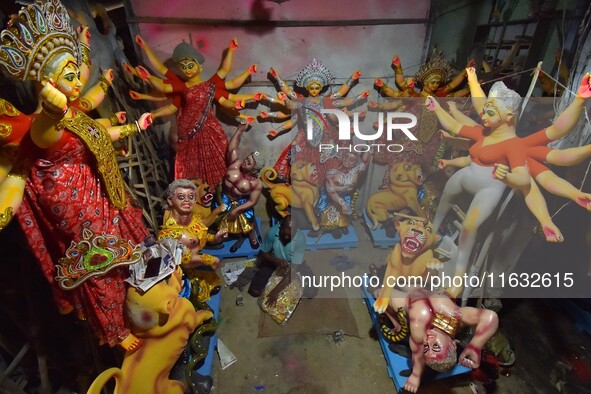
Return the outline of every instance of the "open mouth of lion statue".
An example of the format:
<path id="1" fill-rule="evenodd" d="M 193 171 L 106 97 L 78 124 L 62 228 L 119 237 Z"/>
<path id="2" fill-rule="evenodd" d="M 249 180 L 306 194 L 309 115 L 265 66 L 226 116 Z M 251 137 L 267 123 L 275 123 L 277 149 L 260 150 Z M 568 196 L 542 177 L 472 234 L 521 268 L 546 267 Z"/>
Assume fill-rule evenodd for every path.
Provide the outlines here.
<path id="1" fill-rule="evenodd" d="M 419 231 L 414 230 L 410 229 L 406 234 L 401 242 L 401 246 L 404 252 L 408 254 L 416 254 L 420 252 L 423 248 L 427 240 L 427 238 L 425 234 Z"/>
<path id="2" fill-rule="evenodd" d="M 201 202 L 203 206 L 209 206 L 211 203 L 214 197 L 213 193 L 209 192 L 206 192 L 201 198 Z"/>

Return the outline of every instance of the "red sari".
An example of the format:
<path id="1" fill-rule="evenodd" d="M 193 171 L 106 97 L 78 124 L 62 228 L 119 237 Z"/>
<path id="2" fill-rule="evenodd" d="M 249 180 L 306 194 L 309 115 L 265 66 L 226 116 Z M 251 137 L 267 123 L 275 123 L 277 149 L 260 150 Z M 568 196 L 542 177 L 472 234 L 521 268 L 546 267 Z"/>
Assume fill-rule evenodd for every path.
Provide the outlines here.
<path id="1" fill-rule="evenodd" d="M 173 99 L 173 104 L 178 108 L 177 117 L 178 138 L 176 151 L 175 168 L 175 179 L 202 179 L 212 186 L 219 184 L 224 177 L 227 169 L 225 161 L 225 157 L 228 140 L 226 135 L 215 115 L 213 105 L 216 98 L 216 92 L 220 94 L 220 78 L 216 73 L 210 80 L 188 88 L 182 80 L 170 70 L 166 73 L 167 83 L 171 84 L 176 95 Z"/>
<path id="2" fill-rule="evenodd" d="M 104 275 L 88 278 L 80 287 L 66 291 L 62 290 L 55 281 L 57 263 L 71 243 L 81 241 L 83 228 L 87 228 L 96 234 L 106 233 L 137 244 L 143 241 L 149 234 L 143 223 L 141 210 L 129 204 L 122 208 L 117 208 L 106 194 L 105 184 L 97 168 L 97 159 L 80 137 L 66 129 L 58 143 L 49 149 L 30 148 L 34 146 L 28 137 L 24 144 L 35 157 L 27 182 L 23 201 L 17 215 L 30 246 L 52 288 L 55 301 L 63 314 L 75 310 L 80 318 L 86 318 L 98 337 L 101 344 L 107 343 L 111 346 L 118 344 L 130 333 L 123 320 L 123 308 L 126 292 L 124 281 L 128 275 L 127 268 L 114 268 Z"/>

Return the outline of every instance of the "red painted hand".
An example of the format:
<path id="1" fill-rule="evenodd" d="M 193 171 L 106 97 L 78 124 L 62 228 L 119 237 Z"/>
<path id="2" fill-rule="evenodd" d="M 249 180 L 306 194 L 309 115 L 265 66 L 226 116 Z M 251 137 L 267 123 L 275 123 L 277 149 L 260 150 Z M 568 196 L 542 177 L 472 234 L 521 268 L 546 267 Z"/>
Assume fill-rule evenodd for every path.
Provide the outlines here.
<path id="1" fill-rule="evenodd" d="M 589 71 L 588 73 L 586 73 L 581 82 L 580 86 L 578 90 L 578 96 L 584 98 L 584 99 L 588 99 L 591 95 L 590 75 Z"/>

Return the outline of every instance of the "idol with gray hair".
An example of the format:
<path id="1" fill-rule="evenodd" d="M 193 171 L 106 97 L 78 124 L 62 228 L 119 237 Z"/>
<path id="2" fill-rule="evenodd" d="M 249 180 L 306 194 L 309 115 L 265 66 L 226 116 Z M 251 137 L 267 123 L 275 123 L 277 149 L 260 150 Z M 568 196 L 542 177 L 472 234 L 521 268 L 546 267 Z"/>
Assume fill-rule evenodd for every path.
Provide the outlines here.
<path id="1" fill-rule="evenodd" d="M 168 199 L 174 197 L 174 194 L 178 188 L 182 188 L 189 189 L 196 191 L 197 189 L 196 185 L 191 181 L 187 179 L 176 179 L 169 185 L 164 194 L 164 198 L 162 203 L 162 207 L 166 210 L 172 209 L 168 203 Z"/>
<path id="2" fill-rule="evenodd" d="M 474 67 L 466 70 L 474 108 L 481 116 L 482 126 L 459 115 L 448 114 L 431 96 L 426 101 L 427 109 L 433 111 L 444 128 L 451 133 L 474 141 L 463 168 L 453 174 L 445 185 L 433 222 L 433 228 L 438 229 L 452 207 L 453 201 L 467 193 L 472 199 L 465 218 L 470 218 L 461 229 L 456 257 L 451 263 L 456 265 L 454 275 L 460 277 L 471 270 L 471 257 L 479 229 L 494 213 L 503 198 L 506 185 L 524 194 L 527 207 L 540 223 L 541 230 L 548 242 L 561 242 L 565 239 L 553 221 L 544 198 L 537 183 L 552 193 L 571 199 L 591 211 L 591 194 L 583 192 L 552 172 L 544 163 L 567 166 L 581 161 L 591 154 L 583 149 L 562 150 L 558 156 L 546 144 L 563 137 L 574 129 L 584 109 L 585 102 L 591 95 L 590 74 L 584 77 L 575 100 L 558 116 L 552 125 L 524 138 L 517 137 L 515 123 L 521 103 L 519 94 L 507 88 L 501 81 L 493 85 L 486 101 L 481 100 L 486 97 L 480 85 Z M 507 264 L 493 262 L 487 270 L 498 275 L 505 272 Z M 454 297 L 459 296 L 463 289 L 462 284 L 446 291 Z M 517 255 L 522 251 L 522 245 L 506 243 Z M 491 295 L 498 296 L 504 289 L 497 287 Z M 495 232 L 507 231 L 502 228 L 495 228 Z M 465 298 L 472 293 L 464 292 Z"/>

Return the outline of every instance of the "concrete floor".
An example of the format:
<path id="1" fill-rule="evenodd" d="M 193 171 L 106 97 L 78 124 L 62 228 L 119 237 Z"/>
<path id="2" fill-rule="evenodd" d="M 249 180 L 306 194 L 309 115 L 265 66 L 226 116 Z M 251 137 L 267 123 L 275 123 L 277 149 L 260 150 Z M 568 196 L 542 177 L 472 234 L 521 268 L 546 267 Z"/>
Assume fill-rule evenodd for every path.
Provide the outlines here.
<path id="1" fill-rule="evenodd" d="M 358 327 L 359 337 L 348 336 L 341 342 L 335 343 L 331 335 L 294 335 L 263 338 L 257 338 L 260 310 L 256 300 L 243 290 L 224 288 L 222 292 L 222 303 L 218 336 L 236 356 L 238 361 L 222 371 L 216 357 L 214 368 L 214 394 L 267 392 L 265 393 L 384 393 L 395 392 L 395 386 L 387 374 L 386 363 L 378 342 L 372 332 L 372 325 L 366 305 L 360 297 L 359 289 L 346 289 L 348 301 Z M 547 305 L 546 301 L 510 300 L 501 312 L 501 330 L 510 339 L 516 352 L 517 362 L 497 379 L 494 386 L 488 386 L 488 393 L 558 393 L 550 379 L 556 362 L 568 348 L 575 349 L 583 357 L 587 357 L 587 349 L 591 349 L 589 337 L 574 329 L 573 321 L 564 316 L 560 306 Z M 366 232 L 359 224 L 355 226 L 361 242 L 357 248 L 346 251 L 346 255 L 355 262 L 355 266 L 345 272 L 350 275 L 363 274 L 370 263 L 382 264 L 389 250 L 373 248 Z M 463 375 L 440 381 L 422 384 L 421 393 L 472 393 L 469 376 Z M 308 263 L 328 266 L 331 257 L 344 251 L 332 250 L 306 254 Z M 552 320 L 553 333 L 536 327 L 549 327 L 543 317 L 550 310 L 553 317 L 563 316 Z M 244 297 L 243 306 L 237 306 L 235 301 L 238 294 Z M 337 273 L 332 266 L 333 274 Z"/>

